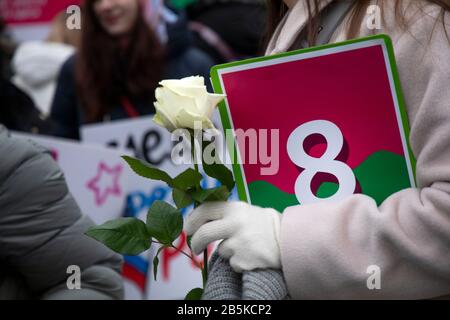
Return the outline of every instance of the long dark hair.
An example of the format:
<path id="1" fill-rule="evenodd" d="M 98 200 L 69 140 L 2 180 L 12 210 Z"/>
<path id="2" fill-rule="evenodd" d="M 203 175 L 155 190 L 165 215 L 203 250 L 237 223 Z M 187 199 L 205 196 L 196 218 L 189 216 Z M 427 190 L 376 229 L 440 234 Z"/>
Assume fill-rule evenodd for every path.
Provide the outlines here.
<path id="1" fill-rule="evenodd" d="M 268 43 L 276 28 L 288 10 L 288 7 L 284 4 L 283 0 L 267 0 L 268 12 L 268 22 L 265 42 Z M 320 0 L 296 0 L 299 1 L 306 1 L 309 18 L 306 26 L 307 40 L 310 46 L 315 45 L 320 25 L 320 14 L 318 11 Z M 347 37 L 350 39 L 357 36 L 365 15 L 367 9 L 371 2 L 370 0 L 357 0 L 355 3 L 350 14 L 350 22 L 347 31 Z M 395 14 L 402 27 L 406 29 L 408 26 L 408 22 L 405 18 L 401 9 L 402 1 L 404 0 L 395 0 Z M 442 22 L 445 29 L 445 15 L 446 11 L 450 11 L 450 0 L 429 0 L 427 1 L 439 5 L 442 9 L 440 13 Z M 378 2 L 386 3 L 384 0 L 379 0 Z"/>
<path id="2" fill-rule="evenodd" d="M 158 85 L 163 73 L 165 51 L 156 34 L 146 22 L 143 14 L 139 14 L 129 38 L 128 45 L 124 48 L 115 38 L 111 36 L 101 27 L 93 7 L 95 0 L 86 0 L 83 9 L 81 43 L 75 66 L 75 78 L 77 90 L 87 122 L 93 122 L 100 121 L 104 115 L 108 113 L 112 107 L 121 103 L 121 98 L 125 96 L 135 99 L 144 100 L 153 98 L 154 90 Z"/>

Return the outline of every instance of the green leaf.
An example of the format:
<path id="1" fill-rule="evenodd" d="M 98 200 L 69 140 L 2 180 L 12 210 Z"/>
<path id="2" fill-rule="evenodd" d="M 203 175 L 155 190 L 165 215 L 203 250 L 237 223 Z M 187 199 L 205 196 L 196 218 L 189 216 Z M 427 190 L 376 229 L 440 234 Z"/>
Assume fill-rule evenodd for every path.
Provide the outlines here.
<path id="1" fill-rule="evenodd" d="M 157 274 L 158 270 L 159 260 L 158 256 L 162 250 L 166 248 L 167 247 L 163 246 L 159 248 L 153 260 L 153 264 L 154 278 L 155 282 L 157 279 Z"/>
<path id="2" fill-rule="evenodd" d="M 230 195 L 230 192 L 226 186 L 219 186 L 221 187 L 210 189 L 203 189 L 196 191 L 191 192 L 190 194 L 194 200 L 200 203 L 215 201 L 227 201 Z"/>
<path id="3" fill-rule="evenodd" d="M 187 236 L 187 244 L 190 250 L 192 250 L 191 246 L 192 234 L 191 236 Z"/>
<path id="4" fill-rule="evenodd" d="M 148 211 L 147 220 L 147 229 L 151 236 L 158 240 L 160 242 L 165 245 L 171 245 L 173 241 L 177 239 L 181 233 L 183 228 L 183 220 L 181 212 L 172 206 L 167 203 L 163 201 L 155 201 Z"/>
<path id="5" fill-rule="evenodd" d="M 121 156 L 128 164 L 133 171 L 140 176 L 146 178 L 154 180 L 159 180 L 165 182 L 170 186 L 173 186 L 173 179 L 165 172 L 161 170 L 154 167 L 146 162 L 139 159 L 134 158 L 127 156 Z"/>
<path id="6" fill-rule="evenodd" d="M 128 255 L 137 255 L 149 249 L 151 245 L 151 237 L 148 232 L 144 222 L 135 218 L 121 218 L 119 219 L 111 220 L 101 225 L 90 227 L 86 233 L 89 236 L 104 244 L 112 250 L 118 253 Z"/>
<path id="7" fill-rule="evenodd" d="M 203 295 L 203 289 L 199 288 L 194 288 L 196 289 L 193 289 L 186 295 L 185 300 L 201 300 L 201 299 Z"/>
<path id="8" fill-rule="evenodd" d="M 153 260 L 153 264 L 154 278 L 155 282 L 157 279 L 157 274 L 159 262 L 159 260 L 158 256 L 155 256 Z"/>
<path id="9" fill-rule="evenodd" d="M 234 187 L 235 183 L 232 172 L 224 165 L 219 163 L 208 164 L 204 162 L 203 164 L 203 168 L 205 172 L 207 175 L 220 181 L 223 185 L 227 187 L 230 192 Z"/>
<path id="10" fill-rule="evenodd" d="M 184 191 L 177 189 L 173 189 L 172 196 L 173 199 L 178 209 L 182 209 L 190 205 L 194 202 L 193 198 L 187 193 Z"/>
<path id="11" fill-rule="evenodd" d="M 202 179 L 202 175 L 193 169 L 191 167 L 173 179 L 173 186 L 178 189 L 185 191 L 198 185 L 199 185 Z"/>

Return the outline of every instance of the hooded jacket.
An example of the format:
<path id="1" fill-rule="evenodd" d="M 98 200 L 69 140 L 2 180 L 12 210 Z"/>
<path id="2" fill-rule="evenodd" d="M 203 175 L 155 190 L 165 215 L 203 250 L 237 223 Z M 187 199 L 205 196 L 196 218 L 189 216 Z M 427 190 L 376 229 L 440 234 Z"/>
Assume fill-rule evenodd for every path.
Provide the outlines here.
<path id="1" fill-rule="evenodd" d="M 440 17 L 440 7 L 427 1 L 404 0 L 399 10 L 405 13 L 410 24 L 408 30 L 401 27 L 393 12 L 396 1 L 384 1 L 384 18 L 381 30 L 369 30 L 365 20 L 361 26 L 359 36 L 366 36 L 378 33 L 388 34 L 392 39 L 411 130 L 409 139 L 417 164 L 416 170 L 417 188 L 411 188 L 393 194 L 379 206 L 368 196 L 356 194 L 339 203 L 323 203 L 291 207 L 284 210 L 281 228 L 281 254 L 283 271 L 290 294 L 294 299 L 426 299 L 450 295 L 450 50 L 450 44 Z M 280 53 L 292 49 L 307 20 L 306 1 L 299 0 L 289 11 L 280 24 L 269 44 L 266 54 Z M 369 290 L 367 284 L 372 266 L 377 266 L 381 272 L 381 290 Z M 347 41 L 346 30 L 348 16 L 334 34 L 331 42 Z M 326 7 L 332 0 L 321 0 L 320 10 Z M 446 11 L 447 29 L 450 33 L 450 14 Z"/>
<path id="2" fill-rule="evenodd" d="M 41 112 L 45 115 L 49 113 L 51 104 L 56 88 L 56 82 L 60 69 L 63 64 L 74 52 L 75 48 L 64 44 L 38 41 L 33 42 L 26 42 L 18 47 L 12 60 L 12 64 L 15 75 L 13 78 L 13 83 L 29 95 Z"/>
<path id="3" fill-rule="evenodd" d="M 120 256 L 83 233 L 94 223 L 87 217 L 82 215 L 79 208 L 68 189 L 62 172 L 45 149 L 26 139 L 11 137 L 5 128 L 0 125 L 0 293 L 0 299 L 123 299 L 123 285 L 120 273 L 122 260 Z M 78 266 L 81 271 L 81 290 L 69 290 L 66 282 L 71 274 L 69 266 Z"/>

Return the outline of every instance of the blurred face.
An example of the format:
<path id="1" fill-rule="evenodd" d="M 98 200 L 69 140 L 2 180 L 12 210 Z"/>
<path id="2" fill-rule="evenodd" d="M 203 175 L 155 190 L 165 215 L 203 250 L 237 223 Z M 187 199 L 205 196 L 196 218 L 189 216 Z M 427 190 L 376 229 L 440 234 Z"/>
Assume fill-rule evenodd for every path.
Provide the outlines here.
<path id="1" fill-rule="evenodd" d="M 103 29 L 111 36 L 123 36 L 128 34 L 133 28 L 139 13 L 139 5 L 138 0 L 96 0 L 93 7 L 96 15 Z"/>

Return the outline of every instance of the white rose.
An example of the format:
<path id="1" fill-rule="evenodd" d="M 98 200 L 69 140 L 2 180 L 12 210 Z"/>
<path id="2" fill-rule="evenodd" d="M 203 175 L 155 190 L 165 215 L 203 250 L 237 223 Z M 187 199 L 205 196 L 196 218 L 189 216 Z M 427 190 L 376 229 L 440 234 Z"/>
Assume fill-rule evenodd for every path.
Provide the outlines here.
<path id="1" fill-rule="evenodd" d="M 154 105 L 156 109 L 156 114 L 153 119 L 155 123 L 165 128 L 171 132 L 178 128 L 187 128 L 194 129 L 194 123 L 197 121 L 202 123 L 202 129 L 215 129 L 211 119 L 213 111 L 219 102 L 224 99 L 225 95 L 208 93 L 204 82 L 204 78 L 200 76 L 193 76 L 177 80 L 165 80 L 160 82 L 161 87 L 158 87 L 155 92 L 156 101 Z"/>

